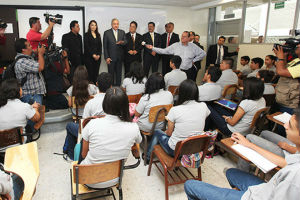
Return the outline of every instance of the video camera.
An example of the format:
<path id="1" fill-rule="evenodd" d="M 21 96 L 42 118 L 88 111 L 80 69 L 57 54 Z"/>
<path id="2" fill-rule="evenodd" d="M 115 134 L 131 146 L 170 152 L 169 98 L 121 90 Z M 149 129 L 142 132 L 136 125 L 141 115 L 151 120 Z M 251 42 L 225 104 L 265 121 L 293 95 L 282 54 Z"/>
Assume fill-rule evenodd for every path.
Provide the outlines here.
<path id="1" fill-rule="evenodd" d="M 0 28 L 3 29 L 7 28 L 7 23 L 5 23 L 1 18 L 0 21 Z"/>
<path id="2" fill-rule="evenodd" d="M 283 51 L 286 53 L 292 53 L 293 55 L 295 48 L 296 50 L 297 45 L 299 45 L 300 43 L 300 39 L 292 38 L 284 38 L 286 39 L 281 39 L 278 41 L 285 41 L 285 44 L 281 45 L 282 44 L 274 44 L 273 49 L 278 49 L 279 46 L 282 47 Z M 295 37 L 296 36 L 300 35 L 300 30 L 295 30 L 294 35 L 295 33 Z"/>
<path id="3" fill-rule="evenodd" d="M 49 23 L 49 19 L 51 22 L 57 23 L 55 24 L 60 24 L 61 26 L 62 22 L 63 15 L 58 14 L 54 15 L 48 14 L 50 13 L 46 13 L 44 14 L 45 20 L 46 21 L 44 22 Z"/>
<path id="4" fill-rule="evenodd" d="M 57 62 L 61 62 L 62 60 L 62 52 L 63 50 L 67 51 L 68 54 L 68 49 L 64 49 L 61 47 L 56 46 L 55 43 L 52 43 L 48 48 L 45 53 L 44 55 L 45 61 L 45 66 L 50 66 L 50 65 L 54 66 L 54 63 Z M 39 47 L 41 47 L 41 43 L 39 43 Z"/>

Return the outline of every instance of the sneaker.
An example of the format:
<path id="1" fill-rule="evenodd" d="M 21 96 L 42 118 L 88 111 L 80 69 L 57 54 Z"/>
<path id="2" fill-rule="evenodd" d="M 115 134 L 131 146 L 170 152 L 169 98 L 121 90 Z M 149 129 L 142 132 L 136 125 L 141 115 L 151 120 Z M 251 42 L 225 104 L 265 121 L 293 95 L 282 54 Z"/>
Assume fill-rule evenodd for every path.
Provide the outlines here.
<path id="1" fill-rule="evenodd" d="M 64 160 L 68 162 L 69 163 L 73 162 L 73 160 L 66 154 L 63 155 Z"/>

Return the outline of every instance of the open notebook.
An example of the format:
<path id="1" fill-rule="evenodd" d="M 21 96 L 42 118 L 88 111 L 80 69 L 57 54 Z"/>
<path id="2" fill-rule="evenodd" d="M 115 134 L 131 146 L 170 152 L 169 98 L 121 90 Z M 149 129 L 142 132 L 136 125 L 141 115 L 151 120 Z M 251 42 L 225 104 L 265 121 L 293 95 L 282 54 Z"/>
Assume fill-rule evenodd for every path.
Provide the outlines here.
<path id="1" fill-rule="evenodd" d="M 234 144 L 236 145 L 232 145 L 232 148 L 244 156 L 257 166 L 260 169 L 265 173 L 266 173 L 278 166 L 276 165 L 271 162 L 255 151 L 249 148 L 239 144 Z"/>
<path id="2" fill-rule="evenodd" d="M 285 124 L 285 123 L 289 122 L 289 121 L 291 117 L 291 115 L 289 113 L 285 112 L 284 113 L 274 116 L 274 120 L 275 119 Z"/>

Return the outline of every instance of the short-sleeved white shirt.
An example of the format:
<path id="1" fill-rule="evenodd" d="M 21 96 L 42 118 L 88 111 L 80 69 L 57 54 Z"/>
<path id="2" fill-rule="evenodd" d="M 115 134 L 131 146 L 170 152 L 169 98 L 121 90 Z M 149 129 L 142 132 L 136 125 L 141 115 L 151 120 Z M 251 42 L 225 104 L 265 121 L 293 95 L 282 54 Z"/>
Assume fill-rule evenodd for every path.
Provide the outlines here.
<path id="1" fill-rule="evenodd" d="M 222 74 L 220 78 L 216 83 L 220 85 L 221 85 L 222 89 L 223 90 L 226 85 L 238 84 L 238 76 L 231 70 L 233 69 L 226 69 L 228 70 L 224 70 L 223 69 Z"/>
<path id="2" fill-rule="evenodd" d="M 176 146 L 177 142 L 181 141 L 193 135 L 195 135 L 195 133 L 200 132 L 204 130 L 205 122 L 205 121 L 207 117 L 210 113 L 210 111 L 205 103 L 201 102 L 201 103 L 194 101 L 188 101 L 183 104 L 178 106 L 172 107 L 169 112 L 167 117 L 171 122 L 175 123 L 175 127 L 173 132 L 168 142 L 169 147 L 174 150 Z"/>
<path id="3" fill-rule="evenodd" d="M 251 74 L 252 70 L 249 65 L 246 65 L 242 67 L 240 71 L 241 71 L 242 75 L 247 76 L 250 72 Z"/>
<path id="4" fill-rule="evenodd" d="M 261 109 L 266 107 L 266 103 L 264 98 L 263 97 L 257 100 L 250 100 L 246 99 L 241 101 L 239 105 L 244 111 L 245 113 L 241 119 L 233 126 L 227 124 L 228 129 L 233 132 L 238 132 L 244 135 L 246 135 L 248 134 L 250 130 L 250 126 L 254 116 L 257 111 Z"/>
<path id="5" fill-rule="evenodd" d="M 135 83 L 133 82 L 132 78 L 126 78 L 123 80 L 122 87 L 126 89 L 126 94 L 129 95 L 135 95 L 139 94 L 144 93 L 145 89 L 145 84 L 147 80 L 147 78 L 144 78 L 140 84 L 139 82 Z M 135 82 L 135 77 L 134 80 Z"/>
<path id="6" fill-rule="evenodd" d="M 170 86 L 179 86 L 181 83 L 182 82 L 187 79 L 187 77 L 186 73 L 182 71 L 179 69 L 173 69 L 173 70 L 165 75 L 164 78 L 165 84 L 167 89 Z"/>
<path id="7" fill-rule="evenodd" d="M 276 75 L 276 67 L 274 65 L 270 68 L 267 68 L 267 66 L 260 67 L 262 68 L 259 70 L 266 70 L 273 71 Z"/>
<path id="8" fill-rule="evenodd" d="M 251 72 L 251 73 L 247 75 L 247 78 L 252 77 L 256 77 L 257 74 L 260 69 L 257 69 Z"/>
<path id="9" fill-rule="evenodd" d="M 152 127 L 152 123 L 149 122 L 149 114 L 150 108 L 155 106 L 162 105 L 173 104 L 173 95 L 168 91 L 166 91 L 162 89 L 159 90 L 159 91 L 150 95 L 150 99 L 148 100 L 149 95 L 147 94 L 143 95 L 140 100 L 136 108 L 136 111 L 141 114 L 137 123 L 138 123 L 140 130 L 142 130 L 148 132 L 150 131 Z M 156 128 L 160 129 L 163 128 L 163 122 L 160 122 L 156 124 Z"/>
<path id="10" fill-rule="evenodd" d="M 265 83 L 264 86 L 264 91 L 263 95 L 274 94 L 275 94 L 275 90 L 274 86 L 270 83 Z"/>
<path id="11" fill-rule="evenodd" d="M 80 164 L 92 164 L 106 162 L 110 162 L 123 159 L 127 159 L 128 156 L 134 143 L 140 143 L 142 140 L 139 129 L 138 125 L 135 123 L 122 121 L 118 116 L 110 115 L 106 115 L 105 117 L 91 120 L 86 126 L 83 130 L 82 135 L 83 139 L 89 142 L 89 150 L 86 157 Z"/>
<path id="12" fill-rule="evenodd" d="M 105 114 L 104 113 L 102 106 L 103 101 L 105 96 L 105 93 L 99 93 L 95 95 L 94 98 L 89 100 L 86 104 L 84 108 L 83 114 L 82 117 L 85 118 L 93 116 L 101 115 Z"/>
<path id="13" fill-rule="evenodd" d="M 219 84 L 213 83 L 206 83 L 198 87 L 199 93 L 199 101 L 211 101 L 216 100 L 220 98 L 222 93 L 222 88 Z"/>
<path id="14" fill-rule="evenodd" d="M 7 102 L 7 104 L 1 107 L 0 108 L 0 130 L 5 130 L 14 128 L 19 127 L 25 127 L 27 123 L 28 120 L 32 118 L 35 114 L 36 112 L 34 108 L 30 105 L 28 103 L 24 103 L 18 99 L 9 100 Z"/>

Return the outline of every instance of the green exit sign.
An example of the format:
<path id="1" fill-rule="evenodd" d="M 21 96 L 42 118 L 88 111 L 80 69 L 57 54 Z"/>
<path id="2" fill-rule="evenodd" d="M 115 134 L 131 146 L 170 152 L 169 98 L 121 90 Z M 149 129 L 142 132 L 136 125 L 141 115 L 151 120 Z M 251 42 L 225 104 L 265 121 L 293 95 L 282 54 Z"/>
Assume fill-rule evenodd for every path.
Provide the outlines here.
<path id="1" fill-rule="evenodd" d="M 282 2 L 275 3 L 275 9 L 279 9 L 284 8 L 285 2 L 284 1 Z"/>

